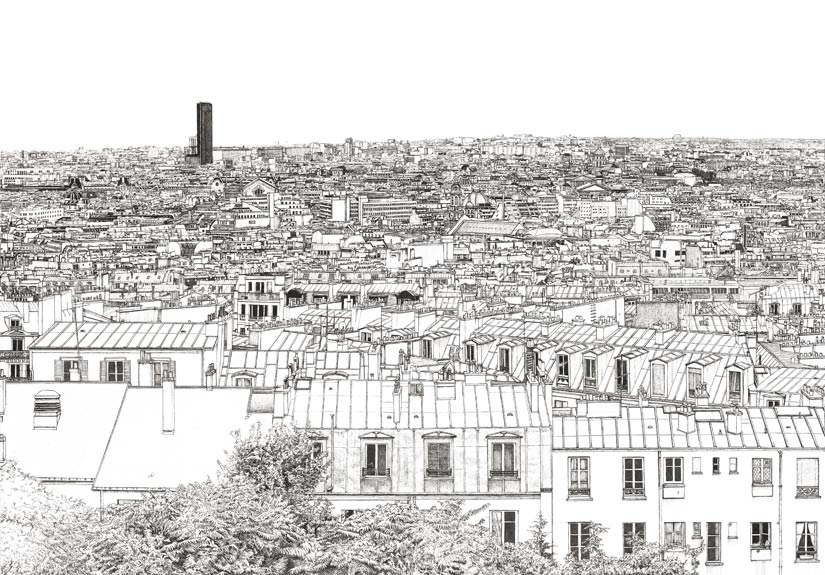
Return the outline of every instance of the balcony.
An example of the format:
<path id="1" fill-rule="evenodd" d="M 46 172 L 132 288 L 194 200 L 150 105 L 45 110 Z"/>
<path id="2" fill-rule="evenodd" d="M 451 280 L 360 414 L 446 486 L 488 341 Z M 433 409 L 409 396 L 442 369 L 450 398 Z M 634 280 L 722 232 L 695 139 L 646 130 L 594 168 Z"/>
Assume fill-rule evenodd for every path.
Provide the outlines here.
<path id="1" fill-rule="evenodd" d="M 490 478 L 495 479 L 518 479 L 518 471 L 514 470 L 490 470 Z"/>
<path id="2" fill-rule="evenodd" d="M 362 478 L 376 477 L 379 478 L 390 478 L 390 468 L 384 468 L 366 467 L 362 469 Z"/>
<path id="3" fill-rule="evenodd" d="M 591 491 L 590 487 L 582 487 L 574 488 L 572 487 L 568 489 L 568 499 L 591 500 Z"/>
<path id="4" fill-rule="evenodd" d="M 17 362 L 28 363 L 29 357 L 29 352 L 26 350 L 2 350 L 0 353 L 0 361 L 8 361 Z"/>
<path id="5" fill-rule="evenodd" d="M 638 499 L 646 499 L 645 492 L 645 488 L 632 488 L 625 487 L 623 490 L 623 499 L 631 500 Z"/>
<path id="6" fill-rule="evenodd" d="M 426 478 L 435 478 L 439 479 L 448 478 L 452 478 L 452 469 L 436 469 L 426 468 Z"/>
<path id="7" fill-rule="evenodd" d="M 773 487 L 772 483 L 754 482 L 752 485 L 752 497 L 773 497 Z"/>
<path id="8" fill-rule="evenodd" d="M 797 498 L 820 498 L 819 486 L 797 486 Z"/>

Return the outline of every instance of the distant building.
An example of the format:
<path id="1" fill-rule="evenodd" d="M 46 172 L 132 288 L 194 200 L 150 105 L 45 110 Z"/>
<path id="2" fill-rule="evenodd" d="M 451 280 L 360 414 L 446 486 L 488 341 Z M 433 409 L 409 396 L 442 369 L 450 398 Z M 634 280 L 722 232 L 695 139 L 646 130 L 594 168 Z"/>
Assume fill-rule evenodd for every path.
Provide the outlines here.
<path id="1" fill-rule="evenodd" d="M 211 103 L 203 102 L 198 102 L 196 110 L 197 135 L 194 137 L 190 137 L 189 145 L 186 153 L 186 163 L 192 165 L 205 165 L 213 163 L 212 119 L 212 107 Z"/>

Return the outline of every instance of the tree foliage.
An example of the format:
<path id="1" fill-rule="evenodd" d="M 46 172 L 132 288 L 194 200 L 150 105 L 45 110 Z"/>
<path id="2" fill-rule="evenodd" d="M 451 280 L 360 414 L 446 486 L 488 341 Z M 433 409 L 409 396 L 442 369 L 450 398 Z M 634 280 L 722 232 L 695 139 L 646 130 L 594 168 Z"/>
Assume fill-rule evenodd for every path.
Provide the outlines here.
<path id="1" fill-rule="evenodd" d="M 312 450 L 313 437 L 288 427 L 275 427 L 265 433 L 257 426 L 246 435 L 236 434 L 234 447 L 217 481 L 182 485 L 178 489 L 154 493 L 134 502 L 109 507 L 101 513 L 76 501 L 53 495 L 6 463 L 0 469 L 0 575 L 185 575 L 612 575 L 684 575 L 695 571 L 697 551 L 688 553 L 688 558 L 668 557 L 658 545 L 635 541 L 633 553 L 618 558 L 605 555 L 600 541 L 604 528 L 593 524 L 584 560 L 569 559 L 558 565 L 550 556 L 546 521 L 541 515 L 531 527 L 529 540 L 516 544 L 501 544 L 481 519 L 485 507 L 467 510 L 459 501 L 443 501 L 428 509 L 409 502 L 385 504 L 344 517 L 331 515 L 329 503 L 316 490 L 326 473 L 326 461 Z"/>

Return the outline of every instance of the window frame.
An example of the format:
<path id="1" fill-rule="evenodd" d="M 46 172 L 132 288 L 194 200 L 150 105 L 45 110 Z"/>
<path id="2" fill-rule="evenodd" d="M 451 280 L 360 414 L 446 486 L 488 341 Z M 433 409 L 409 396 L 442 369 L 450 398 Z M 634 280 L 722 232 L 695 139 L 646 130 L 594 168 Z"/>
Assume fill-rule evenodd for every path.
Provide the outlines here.
<path id="1" fill-rule="evenodd" d="M 592 522 L 570 522 L 568 525 L 568 539 L 569 551 L 568 556 L 578 561 L 590 559 L 590 552 L 589 547 L 592 534 Z"/>
<path id="2" fill-rule="evenodd" d="M 752 460 L 752 485 L 757 487 L 764 486 L 773 486 L 773 481 L 772 458 L 754 457 Z M 769 479 L 765 481 L 766 470 L 768 473 Z"/>
<path id="3" fill-rule="evenodd" d="M 667 397 L 667 364 L 660 361 L 655 361 L 651 363 L 650 387 L 651 395 L 659 397 Z M 661 370 L 661 389 L 657 390 L 655 373 L 657 370 Z"/>
<path id="4" fill-rule="evenodd" d="M 498 348 L 498 371 L 509 374 L 511 371 L 511 350 L 509 347 L 503 346 Z"/>
<path id="5" fill-rule="evenodd" d="M 592 470 L 589 456 L 568 456 L 568 497 L 590 497 L 591 493 L 591 476 Z M 583 481 L 582 477 L 583 472 L 585 478 Z M 584 469 L 581 465 L 584 464 Z"/>
<path id="6" fill-rule="evenodd" d="M 558 353 L 556 356 L 557 368 L 556 381 L 557 385 L 569 386 L 570 382 L 570 358 L 568 353 Z"/>
<path id="7" fill-rule="evenodd" d="M 597 358 L 594 356 L 583 356 L 583 384 L 585 388 L 592 388 L 594 389 L 598 387 L 598 375 Z"/>
<path id="8" fill-rule="evenodd" d="M 363 453 L 362 466 L 362 478 L 390 478 L 391 461 L 390 457 L 391 453 L 389 441 L 378 438 L 363 441 L 362 446 Z M 384 466 L 380 468 L 381 454 L 382 449 L 383 451 Z M 373 454 L 372 460 L 373 465 L 370 467 L 370 451 L 372 448 Z"/>
<path id="9" fill-rule="evenodd" d="M 616 393 L 629 393 L 630 388 L 629 363 L 629 359 L 622 357 L 617 357 L 615 360 L 615 371 Z"/>
<path id="10" fill-rule="evenodd" d="M 684 485 L 684 457 L 664 457 L 664 467 L 665 471 L 664 478 L 664 485 Z M 670 479 L 667 478 L 671 475 Z"/>
<path id="11" fill-rule="evenodd" d="M 126 360 L 118 358 L 118 359 L 105 359 L 106 371 L 106 382 L 111 383 L 121 383 L 125 381 L 125 371 Z M 120 369 L 118 371 L 118 365 Z"/>
<path id="12" fill-rule="evenodd" d="M 453 457 L 452 442 L 446 439 L 434 439 L 425 441 L 425 460 L 426 464 L 425 469 L 425 477 L 430 478 L 451 478 L 453 474 L 452 455 Z M 442 454 L 436 453 L 436 461 L 437 465 L 434 468 L 431 464 L 432 449 L 434 446 L 437 450 L 446 446 L 446 469 L 441 466 L 445 459 Z"/>
<path id="13" fill-rule="evenodd" d="M 707 563 L 722 563 L 722 533 L 721 522 L 707 522 L 706 527 L 707 532 L 706 537 L 706 553 Z M 711 543 L 715 541 L 715 546 Z M 713 557 L 712 556 L 712 551 L 714 552 Z"/>
<path id="14" fill-rule="evenodd" d="M 623 472 L 623 498 L 645 498 L 645 461 L 643 457 L 638 457 L 632 456 L 630 457 L 623 457 L 623 462 L 622 466 Z M 630 479 L 628 479 L 628 473 L 632 473 Z M 640 473 L 641 479 L 636 475 Z"/>
<path id="15" fill-rule="evenodd" d="M 518 512 L 511 510 L 490 510 L 490 529 L 493 536 L 500 544 L 516 544 L 518 541 Z"/>
<path id="16" fill-rule="evenodd" d="M 753 550 L 770 550 L 772 541 L 771 538 L 771 522 L 751 522 L 751 535 L 750 548 Z"/>
<path id="17" fill-rule="evenodd" d="M 795 557 L 797 562 L 815 562 L 818 558 L 818 530 L 817 521 L 797 521 L 795 532 Z M 805 535 L 804 530 L 808 529 L 807 535 L 811 543 L 801 547 L 802 539 Z"/>
<path id="18" fill-rule="evenodd" d="M 489 476 L 493 479 L 506 479 L 511 478 L 516 480 L 519 476 L 519 465 L 518 442 L 513 439 L 496 439 L 490 441 L 489 450 Z M 509 457 L 511 469 L 507 469 L 507 450 L 508 446 L 512 452 Z M 501 451 L 498 456 L 499 462 L 496 466 L 496 450 Z"/>
<path id="19" fill-rule="evenodd" d="M 685 522 L 664 522 L 664 546 L 667 548 L 683 548 L 687 546 L 686 530 L 686 526 Z"/>
<path id="20" fill-rule="evenodd" d="M 632 554 L 634 549 L 633 543 L 634 537 L 640 537 L 642 541 L 646 541 L 646 524 L 643 522 L 624 522 L 622 525 L 623 547 L 623 554 L 628 555 Z"/>
<path id="21" fill-rule="evenodd" d="M 819 472 L 819 458 L 813 457 L 801 457 L 797 459 L 797 491 L 796 498 L 818 498 L 820 495 L 819 483 L 820 479 Z M 803 483 L 802 477 L 803 473 L 803 464 L 808 462 L 813 464 L 813 473 L 814 479 Z"/>
<path id="22" fill-rule="evenodd" d="M 702 367 L 688 366 L 686 371 L 687 383 L 687 390 L 688 398 L 695 398 L 698 387 L 700 387 L 703 381 L 703 371 Z"/>

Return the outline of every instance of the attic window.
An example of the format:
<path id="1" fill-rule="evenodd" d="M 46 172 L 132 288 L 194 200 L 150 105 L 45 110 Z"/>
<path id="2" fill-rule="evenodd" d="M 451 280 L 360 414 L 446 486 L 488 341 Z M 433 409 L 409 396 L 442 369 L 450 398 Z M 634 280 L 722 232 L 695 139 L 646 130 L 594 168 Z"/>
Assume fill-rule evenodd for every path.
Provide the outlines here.
<path id="1" fill-rule="evenodd" d="M 34 397 L 34 429 L 56 429 L 61 415 L 61 408 L 60 395 L 56 392 L 49 390 L 45 390 L 37 393 Z"/>

